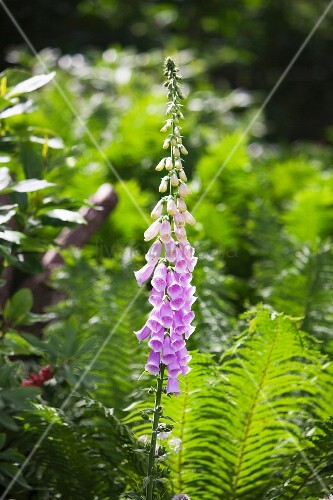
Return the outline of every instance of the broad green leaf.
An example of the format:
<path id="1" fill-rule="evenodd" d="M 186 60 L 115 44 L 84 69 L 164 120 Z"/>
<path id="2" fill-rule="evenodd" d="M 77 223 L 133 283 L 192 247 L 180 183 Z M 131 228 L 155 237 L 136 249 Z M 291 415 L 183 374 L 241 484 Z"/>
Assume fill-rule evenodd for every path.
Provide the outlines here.
<path id="1" fill-rule="evenodd" d="M 53 149 L 63 149 L 65 146 L 61 138 L 55 137 L 46 137 L 30 136 L 30 142 L 38 143 L 39 144 L 43 144 L 47 143 L 48 147 L 52 148 Z"/>
<path id="2" fill-rule="evenodd" d="M 29 387 L 20 387 L 13 389 L 3 390 L 1 393 L 1 397 L 5 400 L 18 406 L 26 405 L 26 400 L 35 397 L 41 390 L 37 387 L 27 386 Z"/>
<path id="3" fill-rule="evenodd" d="M 31 179 L 35 178 L 39 179 L 43 178 L 43 172 L 45 165 L 41 153 L 40 148 L 36 146 L 30 142 L 26 140 L 22 140 L 19 144 L 19 158 L 22 164 L 26 178 Z"/>
<path id="4" fill-rule="evenodd" d="M 7 213 L 1 214 L 1 212 L 0 213 L 0 224 L 4 224 L 10 220 L 16 213 L 16 211 L 15 209 L 11 209 L 6 212 Z M 1 207 L 0 209 L 1 210 Z"/>
<path id="5" fill-rule="evenodd" d="M 23 288 L 14 294 L 7 302 L 5 306 L 4 312 L 4 316 L 7 322 L 8 321 L 14 326 L 18 325 L 23 323 L 28 313 L 31 309 L 33 304 L 33 297 L 31 292 L 28 288 Z"/>
<path id="6" fill-rule="evenodd" d="M 6 98 L 11 98 L 18 95 L 31 92 L 45 85 L 51 81 L 55 77 L 56 73 L 52 72 L 48 74 L 37 75 L 26 80 L 18 84 L 7 93 Z"/>
<path id="7" fill-rule="evenodd" d="M 80 224 L 86 224 L 86 221 L 82 215 L 77 212 L 72 211 L 64 209 L 55 209 L 45 213 L 44 216 L 55 219 L 58 219 L 65 222 L 68 222 Z"/>
<path id="8" fill-rule="evenodd" d="M 0 191 L 5 189 L 9 184 L 11 181 L 11 177 L 9 171 L 10 170 L 6 167 L 1 167 L 0 170 Z"/>
<path id="9" fill-rule="evenodd" d="M 16 192 L 23 193 L 32 192 L 44 189 L 55 186 L 56 185 L 45 180 L 33 179 L 28 179 L 18 183 L 11 187 L 12 190 Z"/>
<path id="10" fill-rule="evenodd" d="M 20 244 L 25 237 L 26 239 L 26 237 L 23 233 L 16 231 L 9 230 L 5 230 L 1 232 L 0 233 L 0 240 L 2 240 L 7 241 L 11 243 Z"/>
<path id="11" fill-rule="evenodd" d="M 4 427 L 13 431 L 17 431 L 19 428 L 17 424 L 14 419 L 3 411 L 1 411 L 0 414 L 0 425 L 4 426 Z"/>
<path id="12" fill-rule="evenodd" d="M 4 110 L 0 113 L 0 119 L 3 119 L 22 114 L 32 108 L 33 101 L 32 100 L 28 100 L 25 102 L 19 103 Z"/>

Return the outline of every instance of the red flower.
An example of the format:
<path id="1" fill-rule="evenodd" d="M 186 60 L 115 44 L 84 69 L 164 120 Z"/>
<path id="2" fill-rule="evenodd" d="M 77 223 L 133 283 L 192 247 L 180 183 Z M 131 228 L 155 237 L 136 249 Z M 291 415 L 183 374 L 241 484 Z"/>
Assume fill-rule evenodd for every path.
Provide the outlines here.
<path id="1" fill-rule="evenodd" d="M 48 366 L 45 366 L 40 369 L 38 374 L 32 373 L 30 373 L 29 378 L 30 379 L 24 379 L 21 384 L 21 386 L 25 387 L 30 386 L 35 386 L 39 387 L 43 385 L 43 383 L 49 380 L 53 377 L 53 373 L 52 368 L 50 365 L 46 365 Z"/>
<path id="2" fill-rule="evenodd" d="M 39 372 L 39 376 L 43 383 L 44 382 L 50 380 L 53 376 L 53 372 L 51 366 L 49 365 L 42 367 Z"/>

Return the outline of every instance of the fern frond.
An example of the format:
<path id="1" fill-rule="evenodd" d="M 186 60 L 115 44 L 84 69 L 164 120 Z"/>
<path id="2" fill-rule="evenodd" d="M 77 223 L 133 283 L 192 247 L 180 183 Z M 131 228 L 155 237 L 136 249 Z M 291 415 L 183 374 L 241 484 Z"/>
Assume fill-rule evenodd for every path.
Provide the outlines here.
<path id="1" fill-rule="evenodd" d="M 333 329 L 333 311 L 332 307 L 333 297 L 332 283 L 333 279 L 333 247 L 329 243 L 314 252 L 305 247 L 295 253 L 292 263 L 286 264 L 276 270 L 276 274 L 271 277 L 270 287 L 265 289 L 264 293 L 267 301 L 276 309 L 295 316 L 303 317 L 302 329 L 313 334 L 325 343 L 333 341 L 332 333 Z M 278 265 L 282 266 L 282 260 Z"/>
<path id="2" fill-rule="evenodd" d="M 115 498 L 130 487 L 134 488 L 141 479 L 144 470 L 141 455 L 135 452 L 138 445 L 130 430 L 125 426 L 113 415 L 113 411 L 94 401 L 81 399 L 72 407 L 70 415 L 64 415 L 60 410 L 42 405 L 36 405 L 32 412 L 26 412 L 24 416 L 24 433 L 23 446 L 28 448 L 31 442 L 36 442 L 46 430 L 45 436 L 29 464 L 29 468 L 26 475 L 33 489 L 37 489 L 43 483 L 45 492 L 47 491 L 53 496 L 73 500 L 94 498 L 98 499 Z"/>
<path id="3" fill-rule="evenodd" d="M 317 423 L 315 434 L 301 442 L 302 447 L 301 451 L 296 454 L 289 465 L 283 472 L 283 477 L 280 486 L 271 490 L 267 496 L 270 500 L 285 499 L 292 499 L 307 500 L 312 497 L 317 499 L 320 496 L 328 496 L 333 490 L 333 419 Z"/>
<path id="4" fill-rule="evenodd" d="M 163 398 L 164 414 L 171 416 L 176 423 L 170 439 L 178 440 L 180 450 L 172 455 L 172 476 L 175 493 L 183 492 L 194 498 L 206 500 L 216 497 L 234 500 L 250 500 L 263 498 L 267 491 L 279 483 L 278 471 L 289 461 L 297 449 L 304 429 L 315 418 L 320 418 L 327 413 L 327 407 L 332 398 L 332 375 L 325 370 L 315 345 L 308 336 L 297 329 L 295 321 L 266 309 L 259 309 L 250 321 L 248 329 L 223 357 L 221 366 L 217 365 L 209 355 L 195 355 L 191 363 L 192 371 L 184 378 L 181 395 L 177 398 Z M 135 408 L 129 420 L 140 435 L 148 432 L 147 424 L 137 419 L 142 406 Z"/>

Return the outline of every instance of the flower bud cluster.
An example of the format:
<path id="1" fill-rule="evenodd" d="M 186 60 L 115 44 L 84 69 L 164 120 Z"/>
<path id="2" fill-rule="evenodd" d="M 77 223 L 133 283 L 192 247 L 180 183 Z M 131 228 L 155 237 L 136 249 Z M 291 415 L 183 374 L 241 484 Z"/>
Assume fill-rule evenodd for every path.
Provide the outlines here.
<path id="1" fill-rule="evenodd" d="M 181 155 L 188 154 L 183 142 L 179 121 L 184 118 L 181 109 L 181 100 L 185 98 L 181 92 L 179 70 L 171 59 L 167 59 L 165 65 L 165 75 L 167 79 L 165 86 L 168 90 L 168 97 L 167 120 L 161 131 L 169 133 L 163 144 L 163 148 L 169 150 L 169 156 L 162 159 L 156 167 L 157 172 L 166 169 L 166 174 L 161 180 L 159 191 L 163 193 L 169 192 L 156 205 L 150 214 L 154 221 L 144 234 L 145 241 L 155 240 L 146 255 L 146 265 L 134 274 L 140 286 L 151 277 L 152 288 L 149 300 L 153 308 L 146 323 L 140 331 L 135 332 L 139 341 L 147 339 L 151 349 L 145 369 L 154 375 L 158 374 L 162 362 L 166 366 L 168 373 L 167 393 L 179 394 L 178 375 L 188 373 L 188 362 L 191 357 L 186 350 L 186 341 L 195 329 L 191 324 L 195 316 L 191 308 L 195 299 L 195 287 L 191 285 L 192 275 L 197 259 L 194 255 L 194 250 L 187 240 L 186 224 L 194 225 L 196 221 L 187 209 L 185 200 L 191 193 L 186 183 L 187 179 L 183 166 Z"/>

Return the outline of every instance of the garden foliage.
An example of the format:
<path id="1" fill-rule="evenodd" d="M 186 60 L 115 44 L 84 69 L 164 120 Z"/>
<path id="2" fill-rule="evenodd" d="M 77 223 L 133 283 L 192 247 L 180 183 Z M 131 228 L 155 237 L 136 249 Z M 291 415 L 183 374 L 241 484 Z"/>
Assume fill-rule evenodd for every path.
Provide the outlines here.
<path id="1" fill-rule="evenodd" d="M 8 268 L 11 272 L 9 294 L 3 302 L 0 347 L 0 481 L 3 491 L 10 487 L 9 498 L 119 499 L 143 497 L 142 483 L 146 469 L 146 442 L 150 427 L 151 379 L 143 370 L 147 350 L 132 334 L 146 321 L 148 288 L 138 294 L 133 272 L 142 265 L 146 246 L 141 243 L 159 180 L 151 172 L 159 159 L 161 115 L 164 111 L 163 90 L 159 88 L 161 55 L 158 51 L 145 56 L 112 48 L 101 54 L 59 57 L 54 51 L 44 51 L 36 61 L 24 53 L 15 54 L 28 71 L 9 69 L 1 75 L 0 195 L 0 246 L 3 286 L 8 283 Z M 175 428 L 159 436 L 165 459 L 159 463 L 161 478 L 156 498 L 169 499 L 182 492 L 195 499 L 223 498 L 233 500 L 319 499 L 333 492 L 332 457 L 333 342 L 332 283 L 333 272 L 332 221 L 333 179 L 330 151 L 321 145 L 273 146 L 263 139 L 264 120 L 245 138 L 242 131 L 257 109 L 249 94 L 245 100 L 211 89 L 201 72 L 203 60 L 185 63 L 185 94 L 189 93 L 186 130 L 192 211 L 199 223 L 190 232 L 200 258 L 194 276 L 198 299 L 194 305 L 197 331 L 187 342 L 193 356 L 190 373 L 180 377 L 180 397 L 163 395 L 163 411 Z M 63 227 L 83 223 L 77 210 L 102 182 L 113 181 L 120 201 L 108 221 L 84 248 L 63 251 L 65 265 L 52 276 L 52 285 L 67 296 L 41 315 L 34 314 L 32 294 L 24 284 L 28 276 L 41 273 L 40 257 L 47 248 L 56 248 L 56 238 Z M 48 321 L 40 337 L 32 333 L 33 324 Z M 49 380 L 37 377 L 46 366 L 53 374 Z M 33 73 L 45 76 L 29 80 Z"/>

